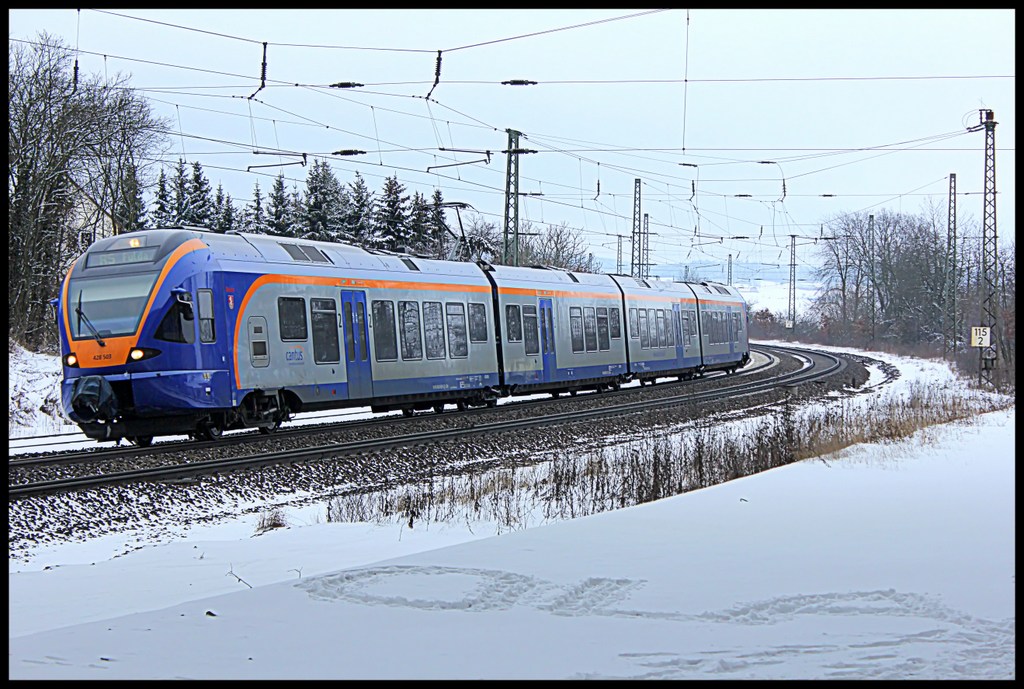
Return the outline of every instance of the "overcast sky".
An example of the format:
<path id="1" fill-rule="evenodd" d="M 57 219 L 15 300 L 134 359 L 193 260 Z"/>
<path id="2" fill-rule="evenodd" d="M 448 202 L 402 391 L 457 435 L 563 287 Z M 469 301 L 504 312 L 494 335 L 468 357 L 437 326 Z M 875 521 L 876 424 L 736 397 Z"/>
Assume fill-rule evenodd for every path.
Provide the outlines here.
<path id="1" fill-rule="evenodd" d="M 271 155 L 281 150 L 326 158 L 344 184 L 358 171 L 375 192 L 389 175 L 428 197 L 439 187 L 446 200 L 468 202 L 487 220 L 503 226 L 509 128 L 521 132 L 519 161 L 520 221 L 578 227 L 610 271 L 616 268 L 620 235 L 624 268 L 629 271 L 636 179 L 640 179 L 640 213 L 648 216 L 652 273 L 675 278 L 680 263 L 723 272 L 729 253 L 739 265 L 736 279 L 788 268 L 790 235 L 797 235 L 798 265 L 813 263 L 813 240 L 831 216 L 883 208 L 917 214 L 930 201 L 945 219 L 950 173 L 956 173 L 961 234 L 981 230 L 985 132 L 966 130 L 980 123 L 980 108 L 995 114 L 997 217 L 1000 240 L 1011 240 L 1014 218 L 1014 10 L 1005 10 L 243 10 L 9 10 L 11 46 L 48 31 L 79 51 L 80 69 L 87 73 L 125 73 L 170 125 L 165 161 L 194 160 L 239 203 L 251 200 L 254 181 L 265 191 L 281 171 L 290 185 L 304 186 L 306 171 L 297 155 Z M 502 85 L 509 80 L 535 80 L 536 86 Z M 340 81 L 363 84 L 355 88 L 329 88 Z M 341 150 L 366 151 L 356 156 L 332 155 Z M 260 81 L 266 41 L 266 82 Z"/>

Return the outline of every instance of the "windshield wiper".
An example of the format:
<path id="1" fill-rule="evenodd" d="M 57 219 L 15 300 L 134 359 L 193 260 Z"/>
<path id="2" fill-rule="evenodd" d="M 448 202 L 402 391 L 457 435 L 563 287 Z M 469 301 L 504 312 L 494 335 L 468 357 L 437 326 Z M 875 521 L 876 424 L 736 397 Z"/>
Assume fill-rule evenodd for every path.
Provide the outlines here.
<path id="1" fill-rule="evenodd" d="M 76 314 L 79 316 L 79 325 L 83 320 L 101 347 L 105 347 L 105 342 L 101 337 L 99 332 L 84 313 L 81 307 L 81 302 L 82 292 L 79 292 L 78 299 L 78 303 L 75 309 Z"/>

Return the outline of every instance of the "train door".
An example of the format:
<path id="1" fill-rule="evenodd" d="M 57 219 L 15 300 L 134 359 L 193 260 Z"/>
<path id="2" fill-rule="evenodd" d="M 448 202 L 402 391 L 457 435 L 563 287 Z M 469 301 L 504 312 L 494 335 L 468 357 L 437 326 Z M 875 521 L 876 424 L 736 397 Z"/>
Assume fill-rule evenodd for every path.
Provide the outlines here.
<path id="1" fill-rule="evenodd" d="M 539 299 L 540 314 L 540 324 L 541 346 L 543 369 L 543 381 L 552 381 L 556 370 L 555 345 L 552 305 L 551 299 L 543 299 Z"/>
<path id="2" fill-rule="evenodd" d="M 369 349 L 365 293 L 356 291 L 342 290 L 341 294 L 343 315 L 342 316 L 346 356 L 346 366 L 348 385 L 348 395 L 350 399 L 372 397 L 372 377 L 369 356 Z"/>

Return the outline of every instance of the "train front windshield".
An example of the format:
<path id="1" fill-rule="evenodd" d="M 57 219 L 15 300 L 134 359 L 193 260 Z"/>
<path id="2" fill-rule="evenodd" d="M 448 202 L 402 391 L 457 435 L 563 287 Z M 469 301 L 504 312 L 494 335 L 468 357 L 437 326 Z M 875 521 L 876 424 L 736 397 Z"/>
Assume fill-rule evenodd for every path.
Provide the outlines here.
<path id="1" fill-rule="evenodd" d="M 134 334 L 138 326 L 158 275 L 156 271 L 106 277 L 79 278 L 71 280 L 68 290 L 68 301 L 65 307 L 73 340 L 122 336 Z"/>

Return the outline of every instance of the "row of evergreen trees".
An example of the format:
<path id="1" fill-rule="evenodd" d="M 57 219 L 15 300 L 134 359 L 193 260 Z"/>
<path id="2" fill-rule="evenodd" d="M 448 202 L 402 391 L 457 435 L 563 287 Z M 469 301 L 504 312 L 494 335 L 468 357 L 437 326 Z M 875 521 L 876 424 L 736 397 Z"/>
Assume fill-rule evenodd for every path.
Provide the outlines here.
<path id="1" fill-rule="evenodd" d="M 342 184 L 325 161 L 313 160 L 302 191 L 296 185 L 287 190 L 283 172 L 277 176 L 267 194 L 255 182 L 251 201 L 239 207 L 219 183 L 214 193 L 200 162 L 192 162 L 190 171 L 186 160 L 179 158 L 171 176 L 162 169 L 156 185 L 155 196 L 148 213 L 139 193 L 126 215 L 125 231 L 172 225 L 192 225 L 206 227 L 218 232 L 237 231 L 353 244 L 370 249 L 406 252 L 447 259 L 452 237 L 444 213 L 442 192 L 436 188 L 430 201 L 419 192 L 408 195 L 396 175 L 386 179 L 380 193 L 372 192 L 358 171 L 348 184 Z"/>

